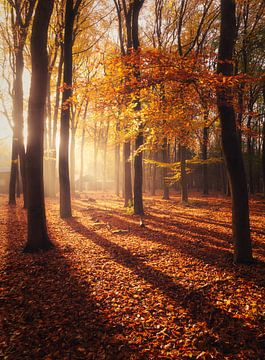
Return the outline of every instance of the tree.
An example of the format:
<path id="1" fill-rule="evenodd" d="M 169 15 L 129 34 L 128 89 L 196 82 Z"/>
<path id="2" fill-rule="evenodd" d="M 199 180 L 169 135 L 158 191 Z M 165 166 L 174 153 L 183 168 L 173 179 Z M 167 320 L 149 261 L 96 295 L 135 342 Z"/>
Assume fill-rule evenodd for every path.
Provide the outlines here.
<path id="1" fill-rule="evenodd" d="M 234 247 L 234 261 L 237 263 L 251 263 L 253 260 L 250 233 L 248 196 L 246 176 L 244 168 L 243 159 L 237 135 L 236 120 L 235 112 L 233 104 L 233 94 L 231 88 L 224 87 L 220 86 L 217 95 L 217 102 L 221 124 L 221 128 L 222 146 L 228 174 L 230 184 L 232 201 L 232 224 Z M 221 24 L 217 71 L 223 78 L 224 83 L 227 76 L 233 76 L 233 54 L 236 35 L 235 0 L 221 0 Z"/>
<path id="2" fill-rule="evenodd" d="M 72 52 L 73 40 L 73 31 L 75 18 L 82 0 L 77 0 L 74 5 L 73 0 L 66 0 L 65 24 L 64 45 L 64 75 L 63 79 L 64 85 L 62 100 L 61 122 L 60 135 L 59 162 L 59 172 L 60 194 L 60 214 L 61 218 L 67 218 L 72 216 L 69 171 L 69 158 L 68 154 L 69 144 L 69 135 L 70 113 L 72 93 L 72 79 L 73 69 L 72 62 L 73 56 Z"/>
<path id="3" fill-rule="evenodd" d="M 32 72 L 29 103 L 28 122 L 28 133 L 26 157 L 26 170 L 28 190 L 28 234 L 27 243 L 24 250 L 26 252 L 35 252 L 41 250 L 46 250 L 53 247 L 47 232 L 44 197 L 43 172 L 43 153 L 44 121 L 45 107 L 47 92 L 48 72 L 47 36 L 49 23 L 53 8 L 54 0 L 39 0 L 34 17 L 31 39 L 31 54 Z"/>
<path id="4" fill-rule="evenodd" d="M 23 187 L 24 203 L 24 207 L 27 207 L 26 181 L 25 168 L 25 153 L 23 131 L 24 122 L 23 115 L 23 82 L 24 60 L 24 49 L 32 16 L 36 2 L 36 0 L 25 1 L 25 0 L 15 2 L 8 0 L 11 9 L 7 10 L 11 12 L 10 20 L 11 18 L 12 38 L 12 48 L 14 48 L 13 57 L 13 71 L 14 75 L 12 96 L 13 106 L 13 121 L 14 125 L 13 130 L 12 153 L 11 166 L 11 172 L 9 188 L 9 204 L 15 204 L 16 184 L 19 180 L 18 164 L 18 160 L 20 160 L 20 169 Z"/>

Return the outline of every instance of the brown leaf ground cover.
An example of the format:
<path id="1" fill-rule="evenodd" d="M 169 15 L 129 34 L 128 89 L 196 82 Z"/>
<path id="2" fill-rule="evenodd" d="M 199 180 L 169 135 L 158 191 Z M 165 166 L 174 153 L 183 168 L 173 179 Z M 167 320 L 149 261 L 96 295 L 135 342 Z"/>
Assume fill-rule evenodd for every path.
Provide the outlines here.
<path id="1" fill-rule="evenodd" d="M 20 207 L 7 207 L 7 197 L 1 197 L 0 235 L 1 239 L 1 346 L 0 358 L 9 360 L 40 359 L 194 359 L 265 359 L 265 317 L 264 296 L 265 274 L 265 237 L 264 200 L 251 200 L 251 223 L 256 264 L 252 266 L 234 266 L 232 260 L 230 201 L 215 197 L 201 198 L 193 196 L 188 206 L 181 205 L 177 196 L 166 202 L 157 197 L 146 199 L 145 227 L 139 227 L 139 218 L 132 215 L 122 207 L 122 202 L 113 196 L 89 194 L 73 203 L 74 217 L 66 221 L 59 219 L 57 202 L 47 199 L 47 214 L 50 237 L 56 245 L 55 250 L 35 255 L 21 253 L 26 235 L 26 213 Z"/>

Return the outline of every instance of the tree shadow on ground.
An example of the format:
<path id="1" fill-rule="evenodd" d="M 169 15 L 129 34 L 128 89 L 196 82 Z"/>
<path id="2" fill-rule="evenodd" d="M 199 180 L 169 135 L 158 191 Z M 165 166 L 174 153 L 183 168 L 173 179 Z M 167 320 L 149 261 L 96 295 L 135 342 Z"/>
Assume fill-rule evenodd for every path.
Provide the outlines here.
<path id="1" fill-rule="evenodd" d="M 208 334 L 203 334 L 204 340 L 202 349 L 200 349 L 200 336 L 193 345 L 201 350 L 205 350 L 205 345 L 209 351 L 216 351 L 224 357 L 228 355 L 237 354 L 242 348 L 247 349 L 256 349 L 254 357 L 260 360 L 263 353 L 262 345 L 256 344 L 256 331 L 241 320 L 237 318 L 233 318 L 231 314 L 217 307 L 207 299 L 211 291 L 211 286 L 200 289 L 189 289 L 174 281 L 173 278 L 145 263 L 145 260 L 140 257 L 133 254 L 128 250 L 110 241 L 86 227 L 75 219 L 73 218 L 67 221 L 67 222 L 74 230 L 105 250 L 115 262 L 132 271 L 140 278 L 144 280 L 154 288 L 159 290 L 166 296 L 182 307 L 186 309 L 191 320 L 194 324 L 204 322 L 209 330 Z"/>
<path id="2" fill-rule="evenodd" d="M 21 250 L 25 242 L 26 226 L 25 211 L 10 206 L 7 210 L 7 244 L 2 283 L 3 293 L 1 300 L 3 319 L 3 339 L 0 357 L 9 360 L 19 359 L 32 360 L 46 359 L 59 360 L 65 359 L 69 360 L 82 359 L 94 360 L 109 359 L 144 359 L 144 357 L 137 356 L 134 349 L 125 341 L 116 338 L 123 330 L 121 324 L 111 324 L 104 314 L 102 307 L 93 296 L 88 282 L 82 279 L 82 275 L 77 273 L 73 268 L 71 261 L 65 257 L 65 253 L 73 251 L 69 247 L 62 249 L 54 249 L 44 253 L 34 254 L 23 254 Z"/>
<path id="3" fill-rule="evenodd" d="M 148 214 L 145 219 L 146 227 L 142 228 L 137 225 L 135 219 L 128 215 L 123 213 L 119 210 L 113 210 L 109 211 L 103 210 L 86 209 L 86 213 L 92 213 L 95 218 L 108 218 L 108 225 L 116 227 L 118 222 L 120 229 L 130 229 L 136 237 L 137 236 L 146 242 L 157 243 L 168 246 L 176 251 L 204 262 L 205 263 L 224 270 L 239 278 L 250 281 L 260 286 L 265 286 L 264 270 L 265 266 L 264 261 L 258 260 L 252 267 L 246 266 L 234 266 L 233 262 L 232 245 L 230 240 L 230 236 L 217 231 L 213 231 L 206 228 L 198 222 L 195 226 L 177 219 L 162 219 L 154 213 Z M 264 244 L 255 242 L 254 247 L 260 255 L 264 255 Z M 78 211 L 85 210 L 80 207 L 77 207 Z"/>

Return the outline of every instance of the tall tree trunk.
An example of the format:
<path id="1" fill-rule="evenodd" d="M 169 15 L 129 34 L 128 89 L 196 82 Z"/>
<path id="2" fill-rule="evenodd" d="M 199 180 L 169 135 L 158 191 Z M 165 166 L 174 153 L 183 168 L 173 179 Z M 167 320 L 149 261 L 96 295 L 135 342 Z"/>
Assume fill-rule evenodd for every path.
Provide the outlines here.
<path id="1" fill-rule="evenodd" d="M 151 195 L 154 196 L 155 196 L 156 190 L 156 180 L 157 168 L 156 164 L 153 164 L 152 167 L 152 176 L 151 191 Z M 153 157 L 154 161 L 157 161 L 157 153 L 155 150 Z"/>
<path id="2" fill-rule="evenodd" d="M 79 191 L 82 192 L 83 190 L 83 185 L 84 167 L 84 153 L 85 135 L 85 127 L 83 127 L 81 140 L 80 157 L 80 172 L 79 187 Z"/>
<path id="3" fill-rule="evenodd" d="M 60 145 L 59 154 L 59 171 L 60 193 L 60 214 L 61 218 L 68 218 L 72 216 L 71 203 L 70 181 L 69 174 L 69 157 L 68 153 L 69 147 L 69 134 L 71 98 L 72 96 L 72 71 L 73 73 L 72 62 L 73 30 L 76 11 L 73 4 L 73 0 L 67 0 L 66 3 L 65 26 L 64 41 L 64 83 L 65 85 L 62 98 L 63 107 L 61 113 Z M 77 2 L 75 6 L 77 6 Z"/>
<path id="4" fill-rule="evenodd" d="M 167 167 L 163 167 L 163 198 L 164 200 L 168 200 L 169 198 L 169 189 L 166 178 L 167 178 L 168 171 Z M 164 163 L 168 163 L 169 162 L 169 158 L 168 153 L 169 153 L 168 149 L 168 145 L 167 138 L 164 139 L 164 140 L 162 152 L 163 161 Z"/>
<path id="5" fill-rule="evenodd" d="M 120 194 L 120 145 L 121 144 L 117 143 L 115 145 L 115 177 L 114 175 L 115 183 L 115 192 L 116 196 L 119 196 Z M 119 122 L 117 122 L 116 127 L 116 135 L 119 131 L 120 129 L 120 125 Z M 117 140 L 117 134 L 116 136 L 116 142 Z"/>
<path id="6" fill-rule="evenodd" d="M 24 125 L 23 112 L 23 72 L 24 68 L 23 51 L 24 46 L 20 46 L 17 50 L 16 57 L 16 76 L 14 90 L 14 114 L 18 132 L 18 152 L 20 163 L 20 170 L 22 182 L 22 187 L 24 203 L 24 208 L 28 207 L 27 206 L 27 190 L 26 185 L 25 152 L 23 130 Z"/>
<path id="7" fill-rule="evenodd" d="M 75 195 L 75 146 L 76 138 L 75 140 L 76 134 L 76 130 L 72 128 L 71 134 L 70 149 L 70 176 L 71 192 L 74 197 Z"/>
<path id="8" fill-rule="evenodd" d="M 263 188 L 264 198 L 265 196 L 265 119 L 263 120 L 262 133 L 262 166 L 263 184 Z M 264 82 L 262 91 L 263 93 L 263 103 L 265 109 L 265 84 Z"/>
<path id="9" fill-rule="evenodd" d="M 138 215 L 143 215 L 144 213 L 143 204 L 142 191 L 143 177 L 142 156 L 142 151 L 141 151 L 135 156 L 134 163 L 134 175 L 135 173 L 134 180 L 134 213 Z M 143 136 L 141 128 L 140 131 L 136 138 L 135 142 L 135 146 L 136 152 L 143 144 Z"/>
<path id="10" fill-rule="evenodd" d="M 47 37 L 48 27 L 54 4 L 54 0 L 39 0 L 37 6 L 33 23 L 31 41 L 31 51 L 32 73 L 29 103 L 28 126 L 28 135 L 26 159 L 26 170 L 28 190 L 28 234 L 27 243 L 24 250 L 26 252 L 32 252 L 49 249 L 52 245 L 49 239 L 47 231 L 46 222 L 44 196 L 43 171 L 43 152 L 44 120 L 45 106 L 47 91 L 48 68 Z"/>
<path id="11" fill-rule="evenodd" d="M 63 45 L 61 45 L 60 48 L 60 55 L 59 59 L 58 72 L 56 86 L 56 94 L 55 98 L 54 111 L 52 125 L 52 142 L 51 147 L 50 180 L 50 196 L 55 198 L 56 194 L 56 189 L 57 185 L 56 176 L 56 157 L 57 153 L 56 149 L 57 127 L 58 120 L 59 114 L 59 109 L 61 92 L 60 89 L 62 80 L 63 66 L 64 59 L 63 52 Z"/>
<path id="12" fill-rule="evenodd" d="M 253 169 L 253 153 L 252 142 L 251 127 L 251 123 L 252 117 L 250 116 L 248 116 L 247 126 L 248 130 L 247 141 L 247 153 L 248 171 L 248 176 L 249 188 L 249 192 L 250 194 L 254 194 L 254 188 Z"/>
<path id="13" fill-rule="evenodd" d="M 222 146 L 231 189 L 232 203 L 232 223 L 234 246 L 234 261 L 237 263 L 249 263 L 253 261 L 252 254 L 252 250 L 250 234 L 248 197 L 247 184 L 242 155 L 238 139 L 236 125 L 236 118 L 233 103 L 233 98 L 232 91 L 226 88 L 220 86 L 217 95 L 217 103 L 220 117 L 221 125 Z M 225 76 L 233 76 L 233 65 L 232 60 L 236 33 L 235 0 L 221 0 L 221 25 L 217 72 Z"/>
<path id="14" fill-rule="evenodd" d="M 11 167 L 9 185 L 9 205 L 15 205 L 16 203 L 16 187 L 18 168 L 18 140 L 17 136 L 15 132 L 15 127 L 13 131 L 12 146 L 11 163 Z"/>
<path id="15" fill-rule="evenodd" d="M 124 206 L 127 207 L 131 205 L 132 205 L 132 188 L 131 169 L 130 156 L 131 152 L 130 148 L 131 146 L 129 141 L 126 141 L 123 146 L 124 162 Z"/>
<path id="16" fill-rule="evenodd" d="M 208 159 L 208 127 L 204 127 L 203 130 L 203 135 L 202 154 L 202 160 L 205 161 Z M 203 181 L 203 194 L 208 196 L 209 192 L 208 173 L 208 167 L 207 163 L 203 163 L 202 167 Z"/>
<path id="17" fill-rule="evenodd" d="M 185 146 L 181 145 L 180 146 L 179 150 L 180 154 L 180 164 L 181 176 L 180 180 L 181 192 L 181 202 L 186 203 L 188 202 L 188 187 L 187 183 L 186 164 L 186 155 L 187 151 Z"/>
<path id="18" fill-rule="evenodd" d="M 85 123 L 87 115 L 88 104 L 88 100 L 87 99 L 83 118 L 83 125 L 81 141 L 81 146 L 80 153 L 81 151 L 80 158 L 80 174 L 79 187 L 79 191 L 82 192 L 83 190 L 83 185 L 84 167 L 84 154 L 85 136 L 85 129 L 86 131 Z"/>
<path id="19" fill-rule="evenodd" d="M 138 151 L 142 146 L 144 141 L 143 130 L 143 126 L 140 122 L 139 126 L 139 130 L 135 142 L 135 150 L 137 154 L 134 161 L 134 213 L 138 215 L 144 215 L 143 200 L 142 192 L 143 180 L 143 173 L 142 154 L 142 150 Z M 145 0 L 134 0 L 133 3 L 131 25 L 131 29 L 133 49 L 137 52 L 139 52 L 139 45 L 140 47 L 139 38 L 139 14 L 143 4 Z M 138 113 L 141 109 L 141 104 L 139 96 L 137 96 L 134 109 Z M 134 67 L 134 74 L 137 80 L 140 78 L 140 70 L 136 64 Z M 139 122 L 141 120 L 139 117 Z"/>
<path id="20" fill-rule="evenodd" d="M 106 190 L 106 186 L 107 170 L 107 148 L 108 142 L 109 126 L 109 122 L 107 122 L 107 125 L 106 130 L 104 135 L 103 144 L 103 173 L 102 188 L 104 192 Z"/>

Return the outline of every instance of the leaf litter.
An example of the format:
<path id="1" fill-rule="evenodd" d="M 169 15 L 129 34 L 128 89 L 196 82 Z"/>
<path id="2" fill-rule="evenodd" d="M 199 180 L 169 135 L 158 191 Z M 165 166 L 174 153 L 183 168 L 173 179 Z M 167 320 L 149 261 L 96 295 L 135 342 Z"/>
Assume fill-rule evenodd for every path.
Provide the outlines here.
<path id="1" fill-rule="evenodd" d="M 178 197 L 165 202 L 158 197 L 146 198 L 145 227 L 139 226 L 139 217 L 127 213 L 120 199 L 110 195 L 91 194 L 88 201 L 80 199 L 73 201 L 73 218 L 64 221 L 59 218 L 58 206 L 55 201 L 47 200 L 47 218 L 50 237 L 56 246 L 52 251 L 31 255 L 21 253 L 26 237 L 26 212 L 20 206 L 8 207 L 6 197 L 1 196 L 1 298 L 1 343 L 0 357 L 7 360 L 30 359 L 181 359 L 263 359 L 265 355 L 265 313 L 264 300 L 265 270 L 264 202 L 251 201 L 251 221 L 254 255 L 257 262 L 252 266 L 234 266 L 232 260 L 230 200 L 210 196 L 206 201 L 194 196 L 189 206 L 180 205 Z"/>

